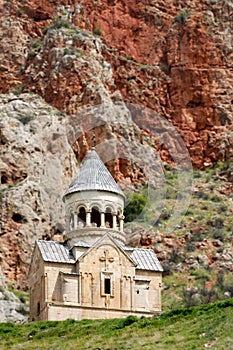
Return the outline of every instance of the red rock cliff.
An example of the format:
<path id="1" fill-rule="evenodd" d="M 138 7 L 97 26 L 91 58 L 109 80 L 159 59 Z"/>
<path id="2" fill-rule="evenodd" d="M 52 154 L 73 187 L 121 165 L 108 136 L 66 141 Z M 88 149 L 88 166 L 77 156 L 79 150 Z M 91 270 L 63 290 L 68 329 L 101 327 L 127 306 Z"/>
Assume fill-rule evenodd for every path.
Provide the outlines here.
<path id="1" fill-rule="evenodd" d="M 97 2 L 89 0 L 81 1 L 77 4 L 73 1 L 62 1 L 58 2 L 42 1 L 14 1 L 10 3 L 2 1 L 1 5 L 4 15 L 2 19 L 2 43 L 4 50 L 1 61 L 2 93 L 22 84 L 24 90 L 38 92 L 49 102 L 61 109 L 71 111 L 68 107 L 70 99 L 84 90 L 88 77 L 88 67 L 82 68 L 83 74 L 71 71 L 68 79 L 67 70 L 60 68 L 60 77 L 56 84 L 49 83 L 52 67 L 46 62 L 51 59 L 50 47 L 42 58 L 46 69 L 36 67 L 34 74 L 31 69 L 28 77 L 26 68 L 35 64 L 36 39 L 43 40 L 45 35 L 45 28 L 49 26 L 55 15 L 65 16 L 78 28 L 88 30 L 100 35 L 106 46 L 102 53 L 113 69 L 114 86 L 108 87 L 113 90 L 118 88 L 127 102 L 146 105 L 159 114 L 167 117 L 178 128 L 188 147 L 194 165 L 202 167 L 204 162 L 210 163 L 226 156 L 220 149 L 219 140 L 219 133 L 227 131 L 232 127 L 232 36 L 231 32 L 233 8 L 230 1 L 153 1 L 123 1 L 105 0 Z M 88 103 L 88 98 L 79 101 L 79 105 Z"/>

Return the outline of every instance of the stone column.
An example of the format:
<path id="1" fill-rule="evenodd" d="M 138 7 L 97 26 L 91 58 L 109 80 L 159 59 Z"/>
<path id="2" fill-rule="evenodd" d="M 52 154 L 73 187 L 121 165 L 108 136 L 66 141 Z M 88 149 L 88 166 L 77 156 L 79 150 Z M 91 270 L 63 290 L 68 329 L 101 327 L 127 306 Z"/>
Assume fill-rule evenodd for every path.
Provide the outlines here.
<path id="1" fill-rule="evenodd" d="M 124 222 L 123 219 L 125 218 L 121 217 L 119 218 L 120 232 L 123 232 L 123 226 Z"/>
<path id="2" fill-rule="evenodd" d="M 46 272 L 44 275 L 44 288 L 45 302 L 49 301 L 48 300 L 48 277 Z"/>
<path id="3" fill-rule="evenodd" d="M 123 290 L 123 280 L 121 277 L 120 282 L 120 308 L 122 308 L 123 304 L 122 299 L 123 295 L 122 295 L 124 291 Z"/>
<path id="4" fill-rule="evenodd" d="M 134 308 L 134 283 L 135 283 L 133 278 L 130 277 L 130 307 L 132 311 Z"/>
<path id="5" fill-rule="evenodd" d="M 74 228 L 76 231 L 77 227 L 77 213 L 72 214 L 75 216 L 73 216 L 74 218 Z"/>
<path id="6" fill-rule="evenodd" d="M 81 278 L 79 273 L 77 280 L 78 284 L 78 303 L 81 304 Z"/>
<path id="7" fill-rule="evenodd" d="M 87 210 L 86 215 L 86 226 L 91 226 L 91 212 L 90 211 L 88 212 Z"/>
<path id="8" fill-rule="evenodd" d="M 62 301 L 65 302 L 67 301 L 67 293 L 66 295 L 67 291 L 66 284 L 66 280 L 64 275 L 62 272 L 62 279 L 61 277 L 62 283 Z"/>
<path id="9" fill-rule="evenodd" d="M 80 298 L 81 296 L 80 301 L 81 305 L 83 305 L 84 299 L 84 275 L 83 277 L 82 273 L 80 273 L 81 289 L 80 287 L 81 293 Z"/>
<path id="10" fill-rule="evenodd" d="M 73 229 L 73 214 L 71 213 L 69 217 L 69 231 L 72 231 Z"/>
<path id="11" fill-rule="evenodd" d="M 101 223 L 100 227 L 103 227 L 101 228 L 105 227 L 105 213 L 103 212 L 100 213 L 101 217 Z"/>
<path id="12" fill-rule="evenodd" d="M 116 219 L 116 214 L 113 214 L 113 229 L 116 229 L 117 227 L 117 219 L 116 221 L 117 217 Z"/>

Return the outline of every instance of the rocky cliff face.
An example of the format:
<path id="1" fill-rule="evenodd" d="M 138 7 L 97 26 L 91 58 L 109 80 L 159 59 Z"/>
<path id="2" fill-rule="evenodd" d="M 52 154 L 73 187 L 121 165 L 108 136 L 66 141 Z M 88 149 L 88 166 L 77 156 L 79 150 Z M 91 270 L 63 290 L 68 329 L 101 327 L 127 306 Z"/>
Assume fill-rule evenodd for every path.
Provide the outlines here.
<path id="1" fill-rule="evenodd" d="M 28 307 L 24 305 L 25 304 L 20 301 L 20 299 L 15 296 L 12 292 L 8 291 L 5 279 L 0 268 L 0 307 L 1 311 L 0 316 L 0 322 L 5 322 L 24 323 L 28 321 L 28 316 L 27 318 L 28 310 L 29 312 Z"/>
<path id="2" fill-rule="evenodd" d="M 75 173 L 76 165 L 74 154 L 67 140 L 66 127 L 58 111 L 49 106 L 40 97 L 30 94 L 25 94 L 20 97 L 10 94 L 1 96 L 0 108 L 1 140 L 1 161 L 0 165 L 1 175 L 1 195 L 0 199 L 1 215 L 0 232 L 1 246 L 0 251 L 1 263 L 5 276 L 12 281 L 17 281 L 17 286 L 25 286 L 30 255 L 32 251 L 33 241 L 41 236 L 45 239 L 54 235 L 61 235 L 64 230 L 64 220 L 62 198 L 62 193 L 68 185 Z"/>
<path id="3" fill-rule="evenodd" d="M 157 142 L 154 132 L 154 124 L 160 115 L 178 130 L 188 149 L 194 166 L 202 168 L 220 160 L 231 159 L 233 150 L 232 111 L 232 24 L 233 6 L 231 0 L 217 1 L 126 1 L 102 0 L 98 2 L 89 0 L 79 2 L 62 0 L 58 2 L 50 1 L 2 1 L 0 5 L 2 16 L 0 26 L 0 41 L 3 49 L 0 54 L 1 124 L 1 262 L 5 275 L 19 287 L 26 286 L 25 274 L 27 270 L 34 238 L 49 238 L 61 235 L 64 229 L 64 223 L 61 193 L 74 175 L 76 168 L 75 159 L 81 160 L 91 144 L 91 129 L 95 128 L 97 143 L 101 149 L 117 149 L 117 154 L 106 154 L 106 162 L 116 179 L 121 181 L 125 187 L 137 183 L 146 184 L 148 170 L 158 174 L 160 169 L 150 169 L 151 156 L 156 149 L 165 162 L 170 159 L 166 144 Z M 154 112 L 146 113 L 138 126 L 136 122 L 143 106 Z M 131 120 L 127 102 L 133 105 L 135 120 Z M 105 140 L 115 146 L 106 148 Z"/>

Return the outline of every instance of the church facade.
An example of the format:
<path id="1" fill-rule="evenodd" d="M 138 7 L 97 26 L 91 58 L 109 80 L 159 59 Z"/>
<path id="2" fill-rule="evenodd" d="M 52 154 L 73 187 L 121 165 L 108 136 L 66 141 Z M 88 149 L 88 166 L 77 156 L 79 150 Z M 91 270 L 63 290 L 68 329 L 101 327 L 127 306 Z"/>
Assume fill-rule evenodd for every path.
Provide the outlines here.
<path id="1" fill-rule="evenodd" d="M 123 225 L 124 195 L 98 155 L 93 147 L 83 163 L 76 177 L 70 185 L 63 198 L 66 211 L 66 235 L 63 243 L 52 241 L 36 241 L 29 272 L 30 308 L 30 320 L 64 320 L 68 318 L 79 320 L 86 318 L 92 319 L 125 317 L 129 315 L 148 316 L 161 313 L 161 298 L 162 268 L 153 250 L 129 247 L 125 245 L 126 241 Z"/>

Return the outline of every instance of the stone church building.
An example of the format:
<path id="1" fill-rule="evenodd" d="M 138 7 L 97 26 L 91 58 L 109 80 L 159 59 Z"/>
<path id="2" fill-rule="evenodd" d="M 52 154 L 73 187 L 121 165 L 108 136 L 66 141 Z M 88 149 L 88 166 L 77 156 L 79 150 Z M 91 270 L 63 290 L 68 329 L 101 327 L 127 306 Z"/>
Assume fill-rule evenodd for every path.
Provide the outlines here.
<path id="1" fill-rule="evenodd" d="M 85 318 L 110 318 L 125 317 L 129 315 L 146 316 L 157 314 L 161 312 L 161 294 L 162 268 L 153 250 L 134 248 L 126 246 L 126 237 L 123 227 L 124 218 L 123 214 L 125 197 L 93 147 L 83 162 L 77 176 L 70 185 L 64 196 L 66 215 L 66 233 L 64 242 L 36 240 L 29 273 L 30 305 L 30 320 L 63 320 L 69 318 L 79 320 Z"/>

